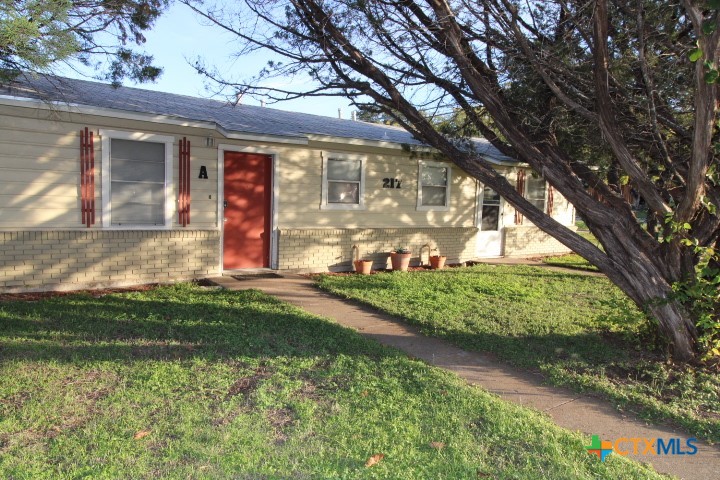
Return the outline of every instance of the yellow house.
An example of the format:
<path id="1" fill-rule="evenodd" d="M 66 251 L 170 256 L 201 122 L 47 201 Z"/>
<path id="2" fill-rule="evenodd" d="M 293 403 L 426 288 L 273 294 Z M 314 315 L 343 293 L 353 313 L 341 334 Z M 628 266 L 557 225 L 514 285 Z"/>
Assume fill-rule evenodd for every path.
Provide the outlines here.
<path id="1" fill-rule="evenodd" d="M 217 101 L 57 77 L 21 78 L 0 90 L 0 291 L 70 289 L 171 281 L 212 276 L 253 267 L 289 271 L 350 271 L 354 254 L 373 260 L 375 268 L 385 268 L 391 249 L 409 247 L 415 264 L 427 263 L 429 254 L 446 255 L 450 264 L 490 256 L 523 256 L 565 252 L 565 248 L 522 218 L 496 194 L 399 128 Z M 478 151 L 514 183 L 521 177 L 520 188 L 531 201 L 567 225 L 573 224 L 573 207 L 521 164 L 502 155 L 484 140 L 475 140 Z"/>

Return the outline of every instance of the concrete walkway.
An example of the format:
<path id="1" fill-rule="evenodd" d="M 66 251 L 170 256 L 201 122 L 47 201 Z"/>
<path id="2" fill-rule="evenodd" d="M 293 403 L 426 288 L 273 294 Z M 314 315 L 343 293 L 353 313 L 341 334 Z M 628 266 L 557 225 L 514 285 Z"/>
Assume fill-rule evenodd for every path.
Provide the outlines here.
<path id="1" fill-rule="evenodd" d="M 443 340 L 423 336 L 418 330 L 374 309 L 327 294 L 314 287 L 312 281 L 301 276 L 287 275 L 274 278 L 247 277 L 241 280 L 230 277 L 219 277 L 211 280 L 216 284 L 230 290 L 257 289 L 318 315 L 331 319 L 383 344 L 397 348 L 428 363 L 454 372 L 469 382 L 496 394 L 505 400 L 546 412 L 559 426 L 589 435 L 599 435 L 602 440 L 614 441 L 619 438 L 678 439 L 683 447 L 689 436 L 675 429 L 647 424 L 633 416 L 621 414 L 604 401 L 559 388 L 544 386 L 539 375 L 517 370 L 501 363 L 484 354 L 465 351 Z M 651 463 L 657 471 L 674 475 L 684 479 L 711 480 L 720 478 L 720 447 L 697 442 L 698 450 L 697 455 L 628 455 L 638 461 Z M 621 444 L 632 452 L 632 443 Z M 640 453 L 645 445 L 639 442 Z"/>

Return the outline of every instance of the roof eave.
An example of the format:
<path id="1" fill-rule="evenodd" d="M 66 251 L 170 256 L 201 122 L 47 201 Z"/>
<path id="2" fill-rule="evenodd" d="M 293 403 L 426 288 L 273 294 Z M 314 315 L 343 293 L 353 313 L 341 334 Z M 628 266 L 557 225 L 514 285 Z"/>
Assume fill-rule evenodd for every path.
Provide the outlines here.
<path id="1" fill-rule="evenodd" d="M 412 149 L 416 151 L 432 153 L 436 150 L 425 145 L 404 143 L 400 142 L 395 142 L 388 140 L 374 140 L 351 137 L 345 137 L 317 134 L 307 134 L 308 139 L 312 141 L 331 143 L 338 143 L 348 145 L 371 147 L 395 150 L 402 150 L 406 151 Z"/>
<path id="2" fill-rule="evenodd" d="M 527 167 L 528 164 L 515 160 L 504 160 L 493 157 L 486 154 L 482 154 L 481 157 L 485 160 L 492 164 L 500 166 L 513 167 Z"/>
<path id="3" fill-rule="evenodd" d="M 0 95 L 0 105 L 60 111 L 67 113 L 72 113 L 141 121 L 174 125 L 179 126 L 214 130 L 228 139 L 269 142 L 302 145 L 307 145 L 309 139 L 305 136 L 285 136 L 266 134 L 258 134 L 250 132 L 230 131 L 211 121 L 196 120 L 178 116 L 131 111 L 127 110 L 64 102 L 50 101 L 35 98 L 4 95 Z"/>
<path id="4" fill-rule="evenodd" d="M 228 129 L 213 121 L 199 120 L 173 115 L 151 113 L 57 101 L 51 101 L 30 97 L 7 95 L 0 95 L 0 105 L 60 111 L 68 113 L 73 113 L 165 124 L 187 127 L 213 130 L 228 139 L 299 145 L 306 145 L 311 141 L 323 142 L 364 147 L 370 147 L 400 151 L 413 151 L 421 153 L 437 153 L 437 149 L 421 144 L 412 144 L 387 140 L 374 140 L 351 137 L 346 137 L 318 134 L 281 135 L 265 134 Z M 510 160 L 499 159 L 486 154 L 480 154 L 484 159 L 494 165 L 512 167 L 527 167 L 526 163 Z"/>
<path id="5" fill-rule="evenodd" d="M 411 150 L 424 153 L 438 153 L 437 149 L 426 145 L 412 144 L 407 144 L 399 142 L 370 140 L 354 138 L 333 136 L 316 134 L 308 134 L 308 138 L 313 141 L 351 145 L 372 147 L 407 151 Z M 486 154 L 481 154 L 482 158 L 495 165 L 512 167 L 525 166 L 527 165 L 514 160 L 505 160 L 496 158 Z"/>

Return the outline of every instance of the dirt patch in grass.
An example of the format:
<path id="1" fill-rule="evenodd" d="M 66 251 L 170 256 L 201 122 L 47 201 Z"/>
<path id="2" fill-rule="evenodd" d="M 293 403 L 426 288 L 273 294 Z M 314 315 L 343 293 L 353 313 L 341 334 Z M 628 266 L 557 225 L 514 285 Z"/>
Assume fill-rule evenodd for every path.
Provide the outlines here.
<path id="1" fill-rule="evenodd" d="M 0 439 L 0 451 L 15 448 L 43 450 L 47 446 L 46 442 L 73 431 L 83 429 L 95 416 L 103 414 L 102 409 L 97 404 L 113 393 L 120 379 L 113 373 L 96 370 L 75 372 L 57 380 L 50 390 L 54 392 L 61 392 L 63 401 L 57 404 L 55 408 L 48 411 L 43 425 L 35 425 L 28 428 L 4 434 Z M 4 398 L 0 402 L 8 414 L 27 408 L 26 404 L 46 396 L 48 392 L 35 391 L 31 392 L 21 391 Z"/>
<path id="2" fill-rule="evenodd" d="M 0 398 L 0 404 L 9 409 L 18 410 L 22 408 L 26 401 L 31 398 L 31 393 L 27 391 L 21 391 L 4 398 Z"/>
<path id="3" fill-rule="evenodd" d="M 98 412 L 97 404 L 113 393 L 119 381 L 118 377 L 110 372 L 92 370 L 79 375 L 67 376 L 61 383 L 61 387 L 68 399 L 67 408 L 61 411 L 57 423 L 45 431 L 46 438 L 53 438 L 62 433 L 80 428 L 92 419 Z"/>
<path id="4" fill-rule="evenodd" d="M 215 426 L 224 426 L 230 424 L 240 415 L 252 407 L 249 400 L 251 395 L 258 387 L 262 381 L 272 377 L 273 371 L 264 365 L 260 365 L 253 370 L 252 374 L 237 379 L 229 388 L 223 398 L 223 402 L 227 402 L 238 396 L 242 396 L 244 401 L 241 405 L 234 407 L 230 410 L 224 410 L 222 403 L 216 403 L 213 409 L 219 416 L 211 422 Z"/>
<path id="5" fill-rule="evenodd" d="M 96 297 L 101 297 L 109 294 L 133 292 L 141 292 L 153 290 L 159 287 L 159 284 L 149 284 L 130 287 L 89 290 L 56 291 L 15 293 L 0 293 L 0 302 L 5 301 L 25 301 L 32 302 L 50 298 L 70 296 L 72 295 L 85 294 Z"/>
<path id="6" fill-rule="evenodd" d="M 78 389 L 78 400 L 82 402 L 89 402 L 93 404 L 111 394 L 115 385 L 119 380 L 113 373 L 91 370 L 79 377 L 70 376 L 65 379 L 62 386 L 64 390 L 73 389 Z"/>
<path id="7" fill-rule="evenodd" d="M 307 399 L 317 403 L 319 403 L 322 399 L 321 391 L 315 383 L 311 381 L 305 381 L 300 389 L 296 393 L 296 395 L 303 399 Z"/>
<path id="8" fill-rule="evenodd" d="M 265 366 L 259 366 L 252 375 L 238 379 L 229 389 L 225 397 L 225 401 L 237 395 L 242 395 L 246 398 L 255 390 L 260 382 L 261 381 L 270 377 L 271 373 Z"/>
<path id="9" fill-rule="evenodd" d="M 285 443 L 289 437 L 289 433 L 288 430 L 292 427 L 295 422 L 295 416 L 293 411 L 290 408 L 285 407 L 281 408 L 268 409 L 266 412 L 266 417 L 272 428 L 274 433 L 274 442 L 279 445 Z"/>

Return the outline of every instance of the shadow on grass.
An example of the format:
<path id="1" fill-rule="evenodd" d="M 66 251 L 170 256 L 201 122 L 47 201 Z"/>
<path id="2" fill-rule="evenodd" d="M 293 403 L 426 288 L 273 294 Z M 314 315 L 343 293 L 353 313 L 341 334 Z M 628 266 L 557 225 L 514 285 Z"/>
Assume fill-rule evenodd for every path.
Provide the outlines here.
<path id="1" fill-rule="evenodd" d="M 453 331 L 449 331 L 442 334 L 442 338 L 471 351 L 489 352 L 514 365 L 535 370 L 549 363 L 572 363 L 575 369 L 590 369 L 606 363 L 627 361 L 630 357 L 624 349 L 620 349 L 615 346 L 613 341 L 609 341 L 601 335 L 593 333 L 563 334 L 553 333 L 530 335 L 507 336 L 488 333 L 468 333 Z M 424 333 L 433 334 L 428 331 Z"/>
<path id="2" fill-rule="evenodd" d="M 64 477 L 291 478 L 470 478 L 496 475 L 529 478 L 537 471 L 547 472 L 548 478 L 569 478 L 573 475 L 602 478 L 637 478 L 645 470 L 628 463 L 590 462 L 579 438 L 563 432 L 536 414 L 503 404 L 486 395 L 455 388 L 460 384 L 450 376 L 409 360 L 350 330 L 317 318 L 255 291 L 207 291 L 181 285 L 148 292 L 105 296 L 80 295 L 32 302 L 0 302 L 0 362 L 23 364 L 18 384 L 7 390 L 6 404 L 12 420 L 0 433 L 1 471 L 8 477 L 58 476 Z M 194 359 L 231 360 L 235 357 L 278 358 L 240 371 L 208 365 L 158 365 L 151 360 Z M 370 470 L 364 465 L 369 455 L 382 451 L 390 459 Z M 446 438 L 452 442 L 441 452 L 427 442 Z M 104 360 L 130 364 L 131 370 L 102 364 Z M 546 438 L 551 440 L 524 445 L 525 438 Z M 333 357 L 319 361 L 304 361 L 305 357 Z M 51 365 L 39 368 L 35 358 Z M 71 368 L 53 368 L 55 361 Z"/>
<path id="3" fill-rule="evenodd" d="M 424 334 L 443 338 L 469 349 L 490 352 L 516 365 L 535 366 L 548 360 L 568 359 L 598 364 L 627 360 L 639 356 L 639 348 L 644 351 L 643 355 L 660 359 L 663 345 L 658 341 L 654 326 L 630 303 L 611 295 L 603 297 L 592 289 L 574 294 L 573 300 L 583 304 L 582 308 L 592 310 L 592 314 L 577 313 L 567 317 L 555 312 L 566 304 L 544 300 L 558 291 L 570 299 L 563 289 L 573 288 L 579 281 L 583 285 L 592 285 L 604 280 L 578 273 L 559 272 L 530 266 L 497 267 L 497 275 L 493 274 L 494 267 L 482 266 L 479 271 L 473 268 L 432 272 L 436 279 L 426 278 L 424 285 L 409 278 L 407 284 L 400 274 L 344 277 L 339 284 L 318 282 L 317 287 L 332 294 L 352 297 L 359 305 L 370 306 L 397 319 L 420 327 Z M 497 314 L 498 307 L 482 308 L 474 306 L 472 302 L 506 305 L 512 312 Z M 473 282 L 479 273 L 492 281 Z M 536 287 L 550 282 L 557 287 L 545 289 Z M 453 301 L 455 294 L 464 297 Z M 526 322 L 522 315 L 530 315 Z M 527 307 L 515 308 L 519 304 Z"/>
<path id="4" fill-rule="evenodd" d="M 423 334 L 444 339 L 466 350 L 489 354 L 508 364 L 541 373 L 551 384 L 565 386 L 584 392 L 594 392 L 606 397 L 615 405 L 633 410 L 647 420 L 673 423 L 681 426 L 693 435 L 715 442 L 720 441 L 720 425 L 718 421 L 717 380 L 708 372 L 674 366 L 667 363 L 654 325 L 623 298 L 610 295 L 598 297 L 598 292 L 588 292 L 590 302 L 582 308 L 592 309 L 592 319 L 588 320 L 581 314 L 564 318 L 554 318 L 555 309 L 563 309 L 563 302 L 541 304 L 541 308 L 527 309 L 527 317 L 523 317 L 524 310 L 513 310 L 510 315 L 499 314 L 497 310 L 518 304 L 510 294 L 487 295 L 481 300 L 493 303 L 493 308 L 464 308 L 461 303 L 477 301 L 470 295 L 478 289 L 463 284 L 456 293 L 456 301 L 441 298 L 423 297 L 444 288 L 438 281 L 428 282 L 433 288 L 424 289 L 410 283 L 397 283 L 386 288 L 393 294 L 382 297 L 371 294 L 375 286 L 360 278 L 340 284 L 319 283 L 319 288 L 351 295 L 360 303 L 386 313 L 398 321 L 417 326 Z M 529 268 L 525 277 L 533 276 L 532 282 L 542 282 L 545 273 Z M 575 275 L 579 279 L 597 282 L 597 278 Z M 503 278 L 498 276 L 498 283 L 503 284 Z M 568 274 L 556 274 L 566 279 Z"/>
<path id="5" fill-rule="evenodd" d="M 357 282 L 365 284 L 372 280 L 379 281 L 384 278 L 389 279 L 394 275 L 420 274 L 432 276 L 432 275 L 447 276 L 475 276 L 479 273 L 490 274 L 495 273 L 500 276 L 516 276 L 519 272 L 525 277 L 531 277 L 548 279 L 587 278 L 588 274 L 576 273 L 582 269 L 568 267 L 568 271 L 564 272 L 548 269 L 547 266 L 560 267 L 564 267 L 564 265 L 519 265 L 481 264 L 469 267 L 453 267 L 440 270 L 413 271 L 411 272 L 377 272 L 370 276 L 352 275 L 346 275 L 350 278 L 356 278 Z M 387 288 L 382 286 L 378 288 Z M 595 273 L 599 273 L 596 269 Z"/>
<path id="6" fill-rule="evenodd" d="M 111 361 L 118 360 L 126 362 L 153 360 L 218 359 L 245 357 L 311 357 L 340 354 L 379 357 L 391 354 L 389 350 L 351 330 L 310 315 L 256 291 L 231 292 L 175 286 L 162 288 L 153 291 L 96 297 L 88 294 L 44 299 L 36 302 L 0 302 L 0 362 L 18 360 L 72 362 Z M 490 353 L 514 365 L 539 370 L 543 364 L 571 362 L 578 369 L 592 368 L 609 361 L 626 360 L 624 349 L 597 332 L 566 334 L 549 331 L 514 336 L 487 331 L 471 332 L 452 322 L 440 326 L 411 320 L 424 334 L 443 338 L 463 348 Z M 364 302 L 353 301 L 359 305 L 368 305 Z M 396 316 L 397 321 L 408 321 Z"/>
<path id="7" fill-rule="evenodd" d="M 150 292 L 110 295 L 97 298 L 89 294 L 45 299 L 37 302 L 0 302 L 0 362 L 14 359 L 71 361 L 86 360 L 113 360 L 213 358 L 291 356 L 314 356 L 332 354 L 383 356 L 384 349 L 351 330 L 319 319 L 255 291 L 236 292 L 175 288 L 170 287 Z M 590 365 L 624 356 L 615 342 L 610 342 L 597 332 L 568 335 L 550 332 L 513 336 L 487 332 L 468 332 L 451 323 L 441 326 L 411 321 L 429 335 L 442 337 L 464 348 L 488 352 L 514 364 L 534 368 L 544 362 L 569 359 Z"/>
<path id="8" fill-rule="evenodd" d="M 290 356 L 314 356 L 332 354 L 385 355 L 388 351 L 350 330 L 301 312 L 256 291 L 233 292 L 169 287 L 149 293 L 102 296 L 98 298 L 86 294 L 31 302 L 0 302 L 0 361 L 17 360 L 54 360 L 64 362 L 91 360 L 126 360 L 212 358 Z"/>

